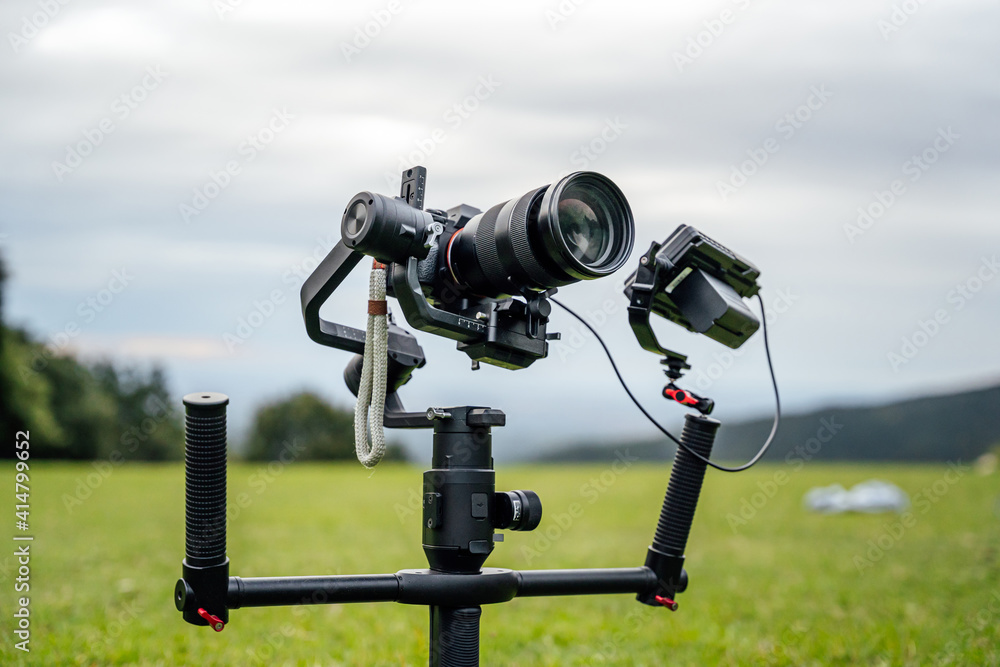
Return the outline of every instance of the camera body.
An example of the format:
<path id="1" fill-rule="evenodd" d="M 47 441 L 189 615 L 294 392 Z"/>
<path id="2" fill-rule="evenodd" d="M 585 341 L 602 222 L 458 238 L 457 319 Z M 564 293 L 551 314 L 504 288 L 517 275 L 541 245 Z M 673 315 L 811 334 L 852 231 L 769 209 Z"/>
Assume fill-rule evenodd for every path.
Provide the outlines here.
<path id="1" fill-rule="evenodd" d="M 524 368 L 547 355 L 548 341 L 559 337 L 546 332 L 551 306 L 547 299 L 560 286 L 608 275 L 622 266 L 631 252 L 635 228 L 625 195 L 608 179 L 593 172 L 577 172 L 483 211 L 464 204 L 445 211 L 423 208 L 427 172 L 422 166 L 404 171 L 400 196 L 392 197 L 365 191 L 353 196 L 345 209 L 341 225 L 342 239 L 302 288 L 302 303 L 308 331 L 316 342 L 361 353 L 343 336 L 364 338 L 364 333 L 319 319 L 319 306 L 365 254 L 388 266 L 387 294 L 396 298 L 407 322 L 416 329 L 450 338 L 473 360 L 511 369 Z M 394 340 L 390 332 L 390 359 Z"/>
<path id="2" fill-rule="evenodd" d="M 445 211 L 419 209 L 406 202 L 403 196 L 393 198 L 370 192 L 361 192 L 347 205 L 342 223 L 342 241 L 352 249 L 388 265 L 387 295 L 397 299 L 407 322 L 416 329 L 456 340 L 458 348 L 473 360 L 511 369 L 525 368 L 534 361 L 547 355 L 547 323 L 551 307 L 546 300 L 546 294 L 525 289 L 515 298 L 509 295 L 485 296 L 460 283 L 448 261 L 457 234 L 471 222 L 477 223 L 482 217 L 480 210 L 464 204 Z M 471 273 L 478 269 L 478 263 L 466 262 L 472 266 Z"/>

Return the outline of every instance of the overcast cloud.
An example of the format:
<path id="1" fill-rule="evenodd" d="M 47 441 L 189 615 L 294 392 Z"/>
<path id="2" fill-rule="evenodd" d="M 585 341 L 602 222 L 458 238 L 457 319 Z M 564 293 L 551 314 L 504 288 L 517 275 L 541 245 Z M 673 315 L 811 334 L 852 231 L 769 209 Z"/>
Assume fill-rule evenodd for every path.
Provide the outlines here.
<path id="1" fill-rule="evenodd" d="M 719 2 L 694 6 L 597 0 L 552 2 L 279 2 L 224 0 L 126 2 L 10 0 L 0 10 L 5 42 L 0 47 L 0 250 L 12 269 L 7 317 L 47 338 L 76 325 L 70 345 L 83 354 L 165 364 L 176 393 L 216 389 L 233 397 L 232 419 L 243 426 L 258 402 L 307 386 L 346 406 L 352 399 L 340 378 L 348 354 L 319 347 L 306 338 L 297 303 L 300 279 L 338 238 L 342 207 L 360 189 L 394 194 L 400 166 L 418 162 L 429 168 L 427 205 L 442 209 L 462 202 L 485 208 L 580 168 L 597 170 L 617 181 L 632 205 L 637 225 L 636 256 L 682 223 L 694 225 L 761 267 L 765 301 L 773 310 L 772 349 L 785 403 L 793 411 L 834 403 L 862 403 L 994 383 L 1000 378 L 999 238 L 1000 7 L 994 2 Z M 475 373 L 451 342 L 420 333 L 429 362 L 402 394 L 410 408 L 471 403 L 504 408 L 510 424 L 495 439 L 498 460 L 551 442 L 653 434 L 617 387 L 599 346 L 557 311 L 552 329 L 565 334 L 547 359 L 517 373 L 486 367 Z M 765 414 L 772 408 L 759 335 L 734 357 L 714 342 L 666 325 L 659 328 L 665 343 L 691 356 L 690 385 L 714 396 L 723 420 Z M 630 335 L 617 282 L 609 278 L 562 289 L 566 302 L 594 313 L 610 298 L 619 304 L 601 328 L 645 402 L 676 424 L 676 411 L 658 397 L 663 380 L 656 358 L 640 350 Z M 367 278 L 359 270 L 328 305 L 327 316 L 361 326 Z M 225 342 L 256 309 L 271 313 L 243 344 Z M 99 301 L 107 288 L 123 288 L 105 305 Z"/>

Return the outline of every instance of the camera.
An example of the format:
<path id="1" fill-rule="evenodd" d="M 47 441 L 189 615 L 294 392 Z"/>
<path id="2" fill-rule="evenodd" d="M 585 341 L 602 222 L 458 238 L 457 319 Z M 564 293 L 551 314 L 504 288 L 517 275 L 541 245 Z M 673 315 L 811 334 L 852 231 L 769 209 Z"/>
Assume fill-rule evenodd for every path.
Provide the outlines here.
<path id="1" fill-rule="evenodd" d="M 483 211 L 464 204 L 445 210 L 423 209 L 427 170 L 417 166 L 404 172 L 399 197 L 364 191 L 349 199 L 341 221 L 342 240 L 302 289 L 302 303 L 309 333 L 318 342 L 342 348 L 326 335 L 362 337 L 362 332 L 319 320 L 319 306 L 364 254 L 388 266 L 387 295 L 396 298 L 408 323 L 414 328 L 451 338 L 472 360 L 511 369 L 524 368 L 547 355 L 547 341 L 558 336 L 545 332 L 552 306 L 547 299 L 559 287 L 612 274 L 627 262 L 634 243 L 634 223 L 630 206 L 620 189 L 609 178 L 594 172 L 576 172 Z M 394 341 L 390 331 L 390 358 Z"/>

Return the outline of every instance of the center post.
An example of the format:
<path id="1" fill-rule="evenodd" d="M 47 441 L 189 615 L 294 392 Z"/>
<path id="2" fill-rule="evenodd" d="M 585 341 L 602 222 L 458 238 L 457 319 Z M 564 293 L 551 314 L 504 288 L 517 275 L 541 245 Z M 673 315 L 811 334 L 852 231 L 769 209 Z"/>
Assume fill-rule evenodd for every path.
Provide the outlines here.
<path id="1" fill-rule="evenodd" d="M 464 406 L 443 409 L 430 408 L 427 415 L 434 423 L 432 466 L 423 476 L 423 547 L 431 570 L 450 573 L 477 574 L 494 548 L 495 509 L 495 474 L 492 456 L 491 427 L 505 425 L 505 414 L 500 410 L 481 407 Z"/>

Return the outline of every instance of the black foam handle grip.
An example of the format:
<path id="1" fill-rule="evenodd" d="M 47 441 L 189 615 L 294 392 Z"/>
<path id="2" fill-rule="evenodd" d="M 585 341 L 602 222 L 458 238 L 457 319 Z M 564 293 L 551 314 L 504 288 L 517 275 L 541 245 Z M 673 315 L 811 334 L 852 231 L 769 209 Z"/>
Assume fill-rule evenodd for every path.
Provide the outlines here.
<path id="1" fill-rule="evenodd" d="M 203 567 L 222 564 L 226 558 L 226 460 L 227 456 L 226 409 L 229 399 L 224 394 L 209 392 L 184 396 L 185 411 L 186 541 L 186 559 L 189 565 Z"/>
<path id="2" fill-rule="evenodd" d="M 175 604 L 186 622 L 196 625 L 209 625 L 203 613 L 214 615 L 213 625 L 219 621 L 225 624 L 229 619 L 227 604 L 229 560 L 226 556 L 226 519 L 227 497 L 226 463 L 227 455 L 226 410 L 229 400 L 224 394 L 212 392 L 189 394 L 184 397 L 185 413 L 185 554 L 182 577 L 175 588 Z"/>
<path id="3" fill-rule="evenodd" d="M 683 556 L 701 489 L 707 465 L 682 448 L 678 448 L 652 546 L 660 553 L 673 556 Z M 705 458 L 709 458 L 720 422 L 701 415 L 687 414 L 681 440 L 687 447 Z"/>

